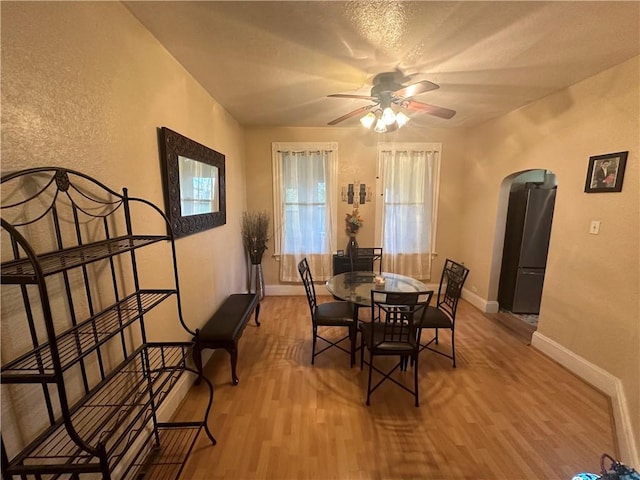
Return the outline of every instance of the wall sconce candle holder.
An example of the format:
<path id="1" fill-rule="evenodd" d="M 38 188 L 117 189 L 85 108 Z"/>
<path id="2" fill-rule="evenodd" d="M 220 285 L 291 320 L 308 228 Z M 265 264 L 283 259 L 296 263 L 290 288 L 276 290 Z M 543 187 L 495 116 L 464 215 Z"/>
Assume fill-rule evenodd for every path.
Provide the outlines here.
<path id="1" fill-rule="evenodd" d="M 371 201 L 372 196 L 371 187 L 367 188 L 366 184 L 362 184 L 357 181 L 342 187 L 341 192 L 341 200 L 346 202 L 349 204 L 353 204 L 354 208 L 357 208 L 359 204 L 363 204 Z"/>

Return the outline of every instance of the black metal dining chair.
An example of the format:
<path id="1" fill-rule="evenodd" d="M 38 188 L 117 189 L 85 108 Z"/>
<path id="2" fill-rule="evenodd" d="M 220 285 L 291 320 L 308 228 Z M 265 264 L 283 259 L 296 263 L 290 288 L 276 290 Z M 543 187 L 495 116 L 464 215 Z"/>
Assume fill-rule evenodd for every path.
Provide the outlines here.
<path id="1" fill-rule="evenodd" d="M 371 290 L 371 322 L 362 322 L 359 327 L 361 334 L 361 370 L 364 363 L 364 347 L 369 351 L 369 369 L 366 404 L 370 405 L 370 396 L 385 380 L 389 380 L 415 396 L 415 407 L 419 406 L 418 367 L 419 345 L 417 341 L 417 326 L 421 321 L 433 295 L 434 291 L 408 292 L 392 292 L 377 290 Z M 406 370 L 407 359 L 411 360 L 414 370 L 414 387 L 411 389 L 391 376 L 396 370 Z M 398 362 L 389 370 L 385 372 L 374 366 L 374 360 L 375 356 L 391 356 L 398 357 Z M 372 388 L 372 374 L 374 370 L 383 376 Z"/>
<path id="2" fill-rule="evenodd" d="M 333 274 L 336 275 L 341 273 L 357 271 L 368 271 L 375 272 L 376 262 L 378 274 L 382 272 L 382 261 L 383 249 L 380 247 L 355 247 L 346 253 L 342 250 L 338 251 L 338 254 L 334 255 L 333 262 Z"/>
<path id="3" fill-rule="evenodd" d="M 383 249 L 380 247 L 356 247 L 350 251 L 349 255 L 351 263 L 351 271 L 369 271 L 376 272 L 375 265 L 378 264 L 377 273 L 381 274 L 382 270 L 382 261 Z"/>
<path id="4" fill-rule="evenodd" d="M 349 272 L 363 271 L 368 272 L 375 272 L 376 261 L 378 265 L 378 274 L 382 274 L 382 261 L 383 249 L 379 247 L 354 247 L 345 256 L 344 251 L 339 251 L 339 255 L 334 255 L 333 264 L 333 275 Z M 340 300 L 334 294 L 333 299 Z"/>
<path id="5" fill-rule="evenodd" d="M 306 256 L 298 263 L 298 270 L 305 288 L 306 293 L 311 315 L 313 339 L 312 344 L 312 356 L 311 363 L 314 364 L 316 356 L 330 348 L 335 347 L 351 355 L 351 366 L 355 365 L 355 356 L 357 328 L 351 303 L 344 301 L 337 301 L 318 303 L 312 276 Z M 340 339 L 334 340 L 321 336 L 318 331 L 319 327 L 346 327 L 348 330 L 348 334 Z M 318 338 L 329 345 L 316 352 L 316 346 Z M 346 340 L 350 340 L 350 351 L 344 348 L 339 344 Z"/>
<path id="6" fill-rule="evenodd" d="M 428 307 L 426 313 L 418 324 L 418 340 L 420 350 L 427 349 L 445 357 L 452 359 L 454 368 L 456 367 L 455 346 L 455 324 L 457 308 L 464 284 L 469 273 L 469 269 L 463 265 L 452 260 L 446 259 L 441 276 L 436 305 Z M 441 350 L 434 348 L 432 344 L 438 345 L 439 341 L 439 329 L 447 329 L 451 331 L 451 355 Z M 435 334 L 427 343 L 422 343 L 421 336 L 424 329 L 435 329 Z"/>

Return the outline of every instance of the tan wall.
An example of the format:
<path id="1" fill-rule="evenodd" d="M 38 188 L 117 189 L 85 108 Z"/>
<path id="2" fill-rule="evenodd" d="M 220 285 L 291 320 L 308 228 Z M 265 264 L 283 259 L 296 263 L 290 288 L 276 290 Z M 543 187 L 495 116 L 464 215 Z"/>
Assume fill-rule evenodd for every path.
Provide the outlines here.
<path id="1" fill-rule="evenodd" d="M 202 88 L 119 2 L 4 2 L 2 7 L 2 172 L 36 166 L 64 166 L 88 173 L 117 191 L 128 186 L 130 195 L 145 198 L 159 205 L 164 206 L 156 128 L 166 126 L 226 155 L 227 207 L 227 225 L 176 240 L 185 319 L 192 328 L 200 327 L 226 295 L 245 287 L 244 255 L 239 234 L 241 212 L 245 209 L 244 162 L 244 141 L 242 129 Z M 172 340 L 185 338 L 176 318 L 170 317 L 164 325 L 148 325 L 149 338 Z M 152 264 L 143 268 L 152 270 L 156 267 Z"/>
<path id="2" fill-rule="evenodd" d="M 267 210 L 273 214 L 271 142 L 338 142 L 339 160 L 339 187 L 357 180 L 371 186 L 375 197 L 375 184 L 378 141 L 433 142 L 442 142 L 441 181 L 436 245 L 438 256 L 433 265 L 432 281 L 438 281 L 444 258 L 451 257 L 465 261 L 460 256 L 460 225 L 457 219 L 462 208 L 462 192 L 460 185 L 463 169 L 464 149 L 462 143 L 464 130 L 431 129 L 427 131 L 415 129 L 410 125 L 392 135 L 381 135 L 358 128 L 251 128 L 246 131 L 247 183 L 247 209 L 252 210 Z M 360 212 L 366 222 L 358 234 L 358 243 L 362 246 L 374 246 L 375 217 L 375 203 L 373 201 L 360 206 Z M 270 242 L 263 264 L 266 285 L 279 285 L 279 263 L 271 256 L 274 242 Z M 342 218 L 352 207 L 345 202 L 338 201 L 338 248 L 345 248 L 348 239 L 343 227 Z"/>
<path id="3" fill-rule="evenodd" d="M 502 251 L 496 234 L 503 226 L 496 223 L 502 179 L 517 171 L 535 168 L 551 169 L 557 176 L 558 188 L 538 332 L 572 352 L 619 378 L 623 383 L 636 443 L 640 446 L 640 304 L 639 289 L 640 146 L 640 104 L 639 57 L 524 108 L 473 129 L 469 132 L 462 231 L 474 233 L 463 237 L 462 256 L 467 259 L 474 273 L 470 283 L 477 286 L 479 296 L 491 300 L 496 300 L 500 258 L 492 252 Z M 622 193 L 585 194 L 584 187 L 589 156 L 629 150 Z M 591 219 L 602 222 L 599 236 L 588 234 Z"/>

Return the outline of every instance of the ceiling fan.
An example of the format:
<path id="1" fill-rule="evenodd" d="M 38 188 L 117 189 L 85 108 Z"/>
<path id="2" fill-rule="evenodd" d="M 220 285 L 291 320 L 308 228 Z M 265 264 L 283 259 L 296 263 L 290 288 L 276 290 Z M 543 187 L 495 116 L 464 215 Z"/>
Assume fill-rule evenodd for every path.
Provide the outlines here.
<path id="1" fill-rule="evenodd" d="M 393 112 L 392 105 L 419 113 L 425 113 L 449 120 L 457 113 L 453 110 L 420 102 L 413 99 L 414 96 L 440 88 L 435 84 L 425 80 L 406 85 L 401 84 L 409 79 L 399 70 L 392 72 L 385 72 L 378 74 L 373 78 L 370 96 L 350 94 L 332 94 L 327 97 L 348 98 L 367 100 L 375 103 L 363 106 L 329 122 L 328 125 L 335 125 L 354 116 L 368 112 L 361 118 L 361 122 L 365 127 L 370 128 L 375 124 L 374 130 L 380 132 L 392 131 L 404 125 L 410 119 L 401 112 Z"/>

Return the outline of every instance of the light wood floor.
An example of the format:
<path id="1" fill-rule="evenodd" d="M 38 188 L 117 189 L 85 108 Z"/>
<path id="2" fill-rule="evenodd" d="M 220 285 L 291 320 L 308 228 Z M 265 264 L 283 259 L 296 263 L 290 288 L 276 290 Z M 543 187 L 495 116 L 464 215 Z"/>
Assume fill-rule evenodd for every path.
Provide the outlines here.
<path id="1" fill-rule="evenodd" d="M 216 351 L 204 370 L 216 389 L 209 425 L 219 444 L 213 446 L 201 435 L 183 472 L 182 479 L 565 479 L 580 471 L 598 472 L 601 453 L 617 456 L 608 398 L 535 350 L 499 322 L 463 301 L 459 306 L 456 337 L 458 367 L 454 370 L 449 359 L 424 350 L 420 356 L 420 407 L 415 408 L 412 396 L 388 381 L 373 394 L 370 407 L 365 406 L 367 369 L 349 368 L 349 356 L 333 348 L 316 358 L 315 366 L 310 365 L 311 329 L 306 297 L 267 297 L 262 301 L 261 328 L 249 322 L 241 340 L 238 366 L 239 386 L 232 386 L 227 352 Z M 193 386 L 178 414 L 178 420 L 193 420 L 204 407 L 206 388 Z M 449 348 L 449 333 L 441 333 L 441 348 Z M 404 374 L 410 383 L 413 375 L 411 367 Z"/>

